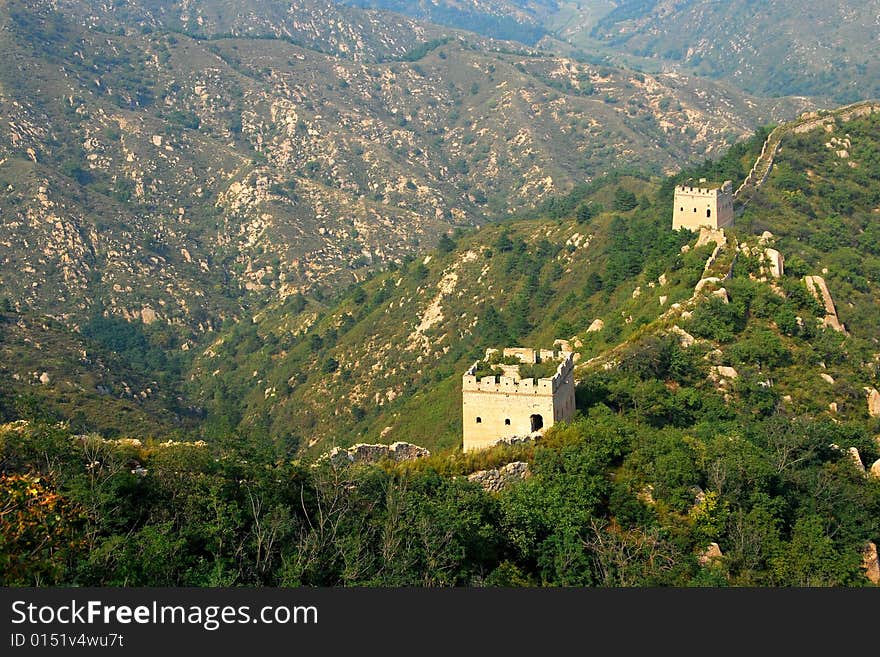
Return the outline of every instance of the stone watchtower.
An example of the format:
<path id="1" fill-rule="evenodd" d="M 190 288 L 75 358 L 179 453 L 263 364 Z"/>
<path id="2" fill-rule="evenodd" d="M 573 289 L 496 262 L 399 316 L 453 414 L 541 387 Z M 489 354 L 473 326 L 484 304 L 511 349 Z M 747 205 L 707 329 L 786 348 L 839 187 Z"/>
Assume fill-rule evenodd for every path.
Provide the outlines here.
<path id="1" fill-rule="evenodd" d="M 674 230 L 685 228 L 692 230 L 699 230 L 702 226 L 715 230 L 732 224 L 734 219 L 733 204 L 732 181 L 725 181 L 722 185 L 707 183 L 705 179 L 701 179 L 698 186 L 684 185 L 675 187 L 674 202 L 673 225 Z"/>
<path id="2" fill-rule="evenodd" d="M 522 379 L 508 368 L 507 375 L 477 378 L 475 374 L 479 361 L 471 366 L 463 376 L 463 428 L 464 452 L 490 447 L 505 438 L 522 437 L 542 433 L 555 423 L 568 420 L 573 416 L 575 408 L 574 383 L 574 355 L 569 352 L 561 352 L 559 358 L 551 351 L 515 348 L 504 350 L 504 356 L 516 356 L 522 363 L 532 363 L 552 359 L 561 360 L 552 378 Z"/>

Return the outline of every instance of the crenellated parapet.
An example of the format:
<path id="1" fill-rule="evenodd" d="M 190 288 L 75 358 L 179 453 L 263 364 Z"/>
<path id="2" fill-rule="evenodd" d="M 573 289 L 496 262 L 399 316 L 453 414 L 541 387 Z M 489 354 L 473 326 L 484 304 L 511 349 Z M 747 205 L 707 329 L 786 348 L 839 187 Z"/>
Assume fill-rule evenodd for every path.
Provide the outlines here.
<path id="1" fill-rule="evenodd" d="M 475 362 L 466 372 L 463 376 L 462 383 L 463 390 L 469 391 L 492 392 L 508 394 L 521 394 L 525 395 L 546 394 L 552 395 L 559 390 L 566 380 L 571 378 L 574 367 L 573 353 L 565 353 L 552 378 L 522 378 L 511 376 L 486 376 L 478 378 L 475 373 L 479 365 L 479 361 Z"/>

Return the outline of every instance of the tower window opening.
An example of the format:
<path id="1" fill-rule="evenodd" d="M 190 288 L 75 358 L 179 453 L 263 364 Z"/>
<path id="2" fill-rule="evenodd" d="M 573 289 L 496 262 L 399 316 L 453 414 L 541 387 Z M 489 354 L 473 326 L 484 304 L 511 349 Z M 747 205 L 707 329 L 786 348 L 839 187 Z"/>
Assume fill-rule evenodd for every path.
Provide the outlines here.
<path id="1" fill-rule="evenodd" d="M 542 415 L 538 414 L 530 415 L 530 423 L 532 432 L 540 430 L 543 426 L 543 420 Z"/>
<path id="2" fill-rule="evenodd" d="M 480 416 L 476 417 L 476 423 L 479 424 L 483 421 L 482 420 Z"/>
<path id="3" fill-rule="evenodd" d="M 711 209 L 707 209 L 706 214 L 707 218 L 710 218 L 711 216 Z"/>
<path id="4" fill-rule="evenodd" d="M 505 425 L 507 426 L 511 425 L 511 420 L 508 418 L 506 418 L 505 421 Z"/>

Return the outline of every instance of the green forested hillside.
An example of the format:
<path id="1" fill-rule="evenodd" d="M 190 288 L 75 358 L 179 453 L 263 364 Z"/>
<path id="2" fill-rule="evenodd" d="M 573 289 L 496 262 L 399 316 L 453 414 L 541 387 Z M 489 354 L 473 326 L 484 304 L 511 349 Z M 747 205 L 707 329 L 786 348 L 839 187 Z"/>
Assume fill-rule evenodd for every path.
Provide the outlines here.
<path id="1" fill-rule="evenodd" d="M 615 181 L 593 187 L 588 199 L 576 203 L 582 215 L 596 214 L 582 223 L 572 218 L 520 220 L 448 237 L 437 252 L 416 259 L 349 290 L 333 303 L 300 302 L 302 313 L 290 312 L 294 300 L 262 312 L 252 324 L 239 325 L 221 337 L 196 359 L 191 390 L 207 413 L 206 435 L 236 428 L 250 435 L 293 441 L 292 445 L 325 450 L 329 445 L 366 439 L 407 440 L 432 447 L 459 445 L 460 375 L 487 347 L 519 343 L 545 346 L 584 331 L 609 303 L 629 309 L 626 298 L 632 290 L 615 289 L 647 258 L 656 259 L 661 274 L 687 238 L 670 233 L 660 220 L 667 213 L 635 208 L 619 215 L 599 209 L 600 204 L 612 205 L 614 189 L 644 190 L 650 183 L 624 175 Z M 618 312 L 594 347 L 612 345 L 631 331 Z M 695 281 L 675 279 L 673 296 L 687 296 Z M 641 307 L 642 322 L 656 317 L 655 309 Z"/>
<path id="2" fill-rule="evenodd" d="M 537 216 L 442 239 L 439 250 L 350 288 L 338 299 L 293 298 L 223 332 L 198 359 L 188 384 L 202 396 L 205 424 L 183 444 L 107 439 L 36 421 L 4 425 L 0 431 L 0 464 L 5 518 L 0 547 L 3 584 L 177 585 L 812 586 L 868 585 L 862 562 L 865 546 L 880 539 L 880 479 L 864 471 L 880 458 L 880 419 L 869 417 L 863 387 L 878 386 L 878 252 L 874 237 L 880 197 L 880 115 L 844 122 L 828 116 L 827 128 L 785 138 L 773 172 L 727 236 L 749 251 L 730 245 L 704 273 L 711 244 L 696 248 L 694 235 L 669 232 L 669 199 L 675 179 L 653 180 L 633 175 L 614 176 L 546 205 Z M 456 447 L 461 368 L 488 347 L 517 342 L 545 346 L 556 337 L 581 339 L 576 416 L 537 442 L 464 455 Z M 413 462 L 338 467 L 309 457 L 333 444 L 380 438 L 389 442 L 405 437 L 432 446 L 435 455 Z M 725 157 L 681 176 L 743 179 L 764 137 L 760 135 Z M 529 462 L 530 477 L 491 494 L 461 475 L 516 460 Z M 819 326 L 823 311 L 805 290 L 803 274 L 824 275 L 848 333 Z M 762 281 L 761 249 L 772 243 L 786 256 L 786 275 Z M 694 285 L 708 274 L 724 274 L 733 263 L 732 275 L 694 295 Z M 606 322 L 601 332 L 585 332 L 595 317 Z"/>
<path id="3" fill-rule="evenodd" d="M 70 420 L 76 429 L 146 434 L 186 429 L 201 411 L 183 395 L 181 371 L 219 333 L 300 292 L 321 305 L 338 290 L 432 248 L 441 234 L 503 218 L 562 194 L 616 166 L 633 165 L 656 172 L 676 170 L 683 162 L 721 152 L 760 122 L 789 117 L 812 103 L 803 99 L 762 101 L 710 82 L 602 66 L 402 18 L 307 0 L 293 4 L 268 0 L 242 7 L 226 0 L 97 3 L 8 0 L 0 8 L 0 144 L 0 299 L 8 299 L 6 358 L 0 365 L 0 388 L 6 420 L 39 415 Z"/>
<path id="4" fill-rule="evenodd" d="M 651 328 L 664 309 L 690 298 L 713 244 L 681 254 L 680 248 L 695 237 L 670 231 L 672 178 L 662 182 L 630 176 L 615 176 L 545 206 L 541 219 L 517 220 L 448 238 L 441 250 L 353 287 L 336 302 L 297 301 L 298 307 L 279 305 L 225 334 L 196 359 L 192 389 L 207 413 L 206 436 L 221 435 L 237 426 L 242 434 L 323 452 L 333 443 L 406 440 L 431 447 L 459 445 L 460 374 L 489 347 L 510 344 L 550 347 L 557 338 L 580 340 L 583 362 Z M 724 343 L 718 345 L 728 359 L 726 343 L 744 339 L 729 365 L 759 364 L 744 352 L 771 331 L 788 355 L 772 367 L 775 397 L 791 396 L 795 411 L 824 412 L 833 401 L 847 418 L 865 416 L 863 388 L 874 380 L 877 314 L 875 299 L 878 276 L 874 233 L 878 140 L 875 117 L 786 138 L 771 177 L 751 201 L 731 234 L 742 242 L 769 230 L 786 260 L 786 277 L 777 284 L 783 294 L 749 280 L 758 265 L 743 256 L 728 289 L 734 303 L 720 313 Z M 842 349 L 837 335 L 814 330 L 815 309 L 800 278 L 807 274 L 824 275 L 836 301 L 838 314 L 851 333 Z M 681 175 L 742 181 L 766 132 L 736 148 L 724 159 Z M 695 322 L 698 337 L 715 338 L 699 307 L 693 319 L 679 322 L 685 330 Z M 839 368 L 846 375 L 830 389 L 819 379 L 819 362 L 834 379 Z M 851 147 L 845 159 L 826 144 L 849 135 Z M 606 326 L 597 334 L 585 331 L 596 318 Z M 800 316 L 803 329 L 790 326 Z"/>

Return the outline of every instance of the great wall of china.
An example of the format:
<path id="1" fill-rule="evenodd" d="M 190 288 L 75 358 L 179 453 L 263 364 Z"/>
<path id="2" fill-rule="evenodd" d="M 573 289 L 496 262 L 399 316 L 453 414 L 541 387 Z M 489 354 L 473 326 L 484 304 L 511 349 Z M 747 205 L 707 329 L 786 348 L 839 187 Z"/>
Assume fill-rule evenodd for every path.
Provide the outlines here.
<path id="1" fill-rule="evenodd" d="M 806 113 L 793 121 L 777 126 L 768 136 L 763 145 L 762 150 L 746 178 L 734 193 L 734 200 L 739 202 L 737 212 L 741 213 L 751 199 L 753 194 L 767 179 L 772 169 L 774 159 L 785 136 L 790 133 L 801 134 L 823 126 L 838 119 L 846 121 L 880 111 L 880 101 L 864 101 L 832 110 L 824 110 Z"/>

